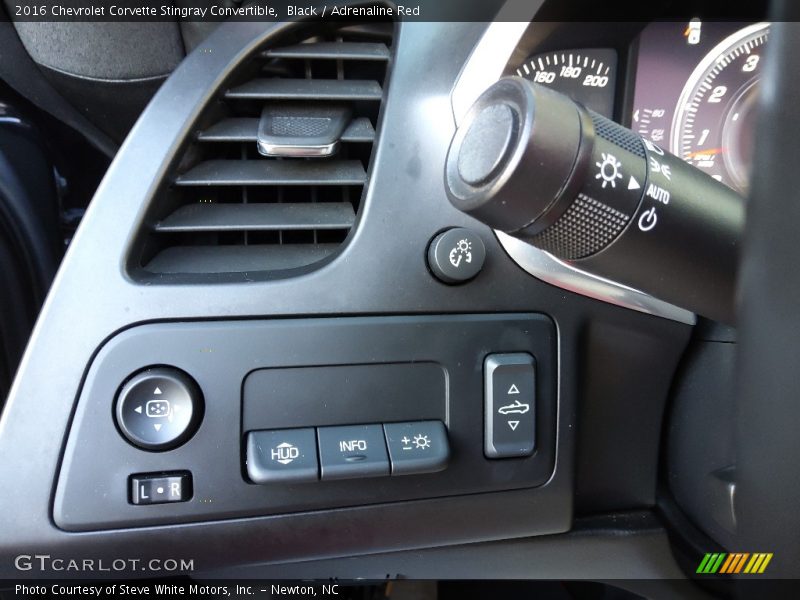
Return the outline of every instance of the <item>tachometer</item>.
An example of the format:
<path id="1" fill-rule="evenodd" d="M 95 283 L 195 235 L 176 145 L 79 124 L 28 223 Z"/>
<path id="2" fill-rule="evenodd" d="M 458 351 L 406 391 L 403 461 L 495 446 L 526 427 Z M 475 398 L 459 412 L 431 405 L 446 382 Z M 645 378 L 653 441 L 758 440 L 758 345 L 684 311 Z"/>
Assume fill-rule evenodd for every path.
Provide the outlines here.
<path id="1" fill-rule="evenodd" d="M 535 55 L 526 60 L 516 71 L 517 75 L 561 92 L 594 111 L 607 117 L 612 118 L 617 64 L 616 50 L 610 49 L 582 49 L 578 50 L 556 51 Z"/>
<path id="2" fill-rule="evenodd" d="M 745 28 L 726 38 L 704 58 L 693 72 L 684 88 L 677 105 L 672 127 L 671 148 L 672 152 L 735 189 L 746 191 L 748 186 L 753 140 L 755 112 L 764 48 L 769 36 L 769 23 L 760 23 Z"/>

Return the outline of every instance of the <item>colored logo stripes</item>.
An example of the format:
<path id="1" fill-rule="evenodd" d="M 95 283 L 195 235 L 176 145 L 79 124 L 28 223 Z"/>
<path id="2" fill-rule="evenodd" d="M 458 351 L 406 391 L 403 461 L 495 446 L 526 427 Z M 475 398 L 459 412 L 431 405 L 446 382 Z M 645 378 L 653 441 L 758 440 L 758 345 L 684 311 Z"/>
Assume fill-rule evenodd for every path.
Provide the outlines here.
<path id="1" fill-rule="evenodd" d="M 706 553 L 696 571 L 699 574 L 762 574 L 766 569 L 773 556 L 773 553 Z"/>

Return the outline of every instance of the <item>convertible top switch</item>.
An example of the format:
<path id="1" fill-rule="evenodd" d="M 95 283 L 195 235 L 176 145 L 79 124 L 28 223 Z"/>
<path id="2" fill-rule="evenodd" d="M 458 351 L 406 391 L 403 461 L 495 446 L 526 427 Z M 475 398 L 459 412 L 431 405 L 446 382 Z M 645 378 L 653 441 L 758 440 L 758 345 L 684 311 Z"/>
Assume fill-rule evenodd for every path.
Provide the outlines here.
<path id="1" fill-rule="evenodd" d="M 489 458 L 527 457 L 533 454 L 536 442 L 536 395 L 535 360 L 530 354 L 523 353 L 490 355 L 485 360 L 484 370 L 485 384 L 485 434 L 484 453 Z"/>

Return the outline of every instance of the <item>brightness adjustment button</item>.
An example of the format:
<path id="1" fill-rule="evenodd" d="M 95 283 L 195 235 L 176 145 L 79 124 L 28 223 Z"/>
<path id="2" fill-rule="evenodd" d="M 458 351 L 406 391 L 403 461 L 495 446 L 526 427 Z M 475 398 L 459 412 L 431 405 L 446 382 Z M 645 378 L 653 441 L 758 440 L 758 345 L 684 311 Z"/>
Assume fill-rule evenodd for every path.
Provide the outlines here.
<path id="1" fill-rule="evenodd" d="M 446 427 L 441 421 L 424 421 L 416 422 L 383 424 L 391 462 L 392 475 L 401 475 L 440 472 L 446 468 L 449 460 L 450 453 Z"/>
<path id="2" fill-rule="evenodd" d="M 192 378 L 178 369 L 163 367 L 149 369 L 137 374 L 124 384 L 118 395 L 115 413 L 120 432 L 132 444 L 143 449 L 152 450 L 166 450 L 174 448 L 188 440 L 195 432 L 202 416 L 203 406 L 202 395 L 199 388 Z"/>

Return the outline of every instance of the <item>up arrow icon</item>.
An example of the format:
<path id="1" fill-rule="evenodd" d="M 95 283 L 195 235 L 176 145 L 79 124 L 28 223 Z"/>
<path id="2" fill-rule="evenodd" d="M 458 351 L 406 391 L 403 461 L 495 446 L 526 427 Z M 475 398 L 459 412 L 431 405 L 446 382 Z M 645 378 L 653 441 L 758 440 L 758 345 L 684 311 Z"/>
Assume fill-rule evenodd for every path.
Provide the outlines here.
<path id="1" fill-rule="evenodd" d="M 516 395 L 520 394 L 520 392 L 515 384 L 512 384 L 507 393 L 509 395 Z"/>

